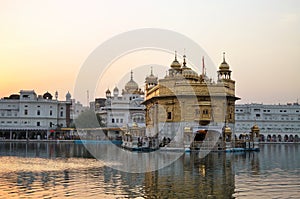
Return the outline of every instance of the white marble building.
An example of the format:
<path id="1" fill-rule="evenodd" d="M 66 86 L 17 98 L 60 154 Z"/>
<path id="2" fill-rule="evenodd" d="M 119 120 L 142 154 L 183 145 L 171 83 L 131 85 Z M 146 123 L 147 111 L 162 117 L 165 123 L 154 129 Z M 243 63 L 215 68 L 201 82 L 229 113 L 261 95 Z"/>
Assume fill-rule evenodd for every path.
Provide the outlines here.
<path id="1" fill-rule="evenodd" d="M 273 142 L 300 142 L 300 105 L 297 103 L 290 103 L 283 105 L 273 105 L 259 104 L 254 103 L 250 104 L 235 104 L 235 133 L 237 137 L 244 133 L 249 133 L 251 128 L 256 123 L 260 129 L 261 139 L 262 141 Z"/>
<path id="2" fill-rule="evenodd" d="M 57 91 L 55 94 L 55 99 L 52 99 L 52 95 L 47 92 L 42 95 L 37 95 L 34 90 L 21 90 L 19 94 L 13 94 L 0 100 L 0 135 L 1 139 L 48 139 L 51 133 L 56 129 L 60 128 L 69 127 L 71 121 L 70 114 L 71 101 L 71 97 L 70 93 L 67 93 L 65 101 L 59 101 Z"/>
<path id="3" fill-rule="evenodd" d="M 106 97 L 105 106 L 100 108 L 97 112 L 101 117 L 106 126 L 110 128 L 117 127 L 121 128 L 126 126 L 131 127 L 135 123 L 140 127 L 145 127 L 145 106 L 141 104 L 144 99 L 144 95 L 143 91 L 139 88 L 137 83 L 133 79 L 133 72 L 131 72 L 131 77 L 130 81 L 126 83 L 125 87 L 120 93 L 118 88 L 116 86 L 113 90 L 113 94 L 109 89 L 106 92 Z M 118 131 L 109 131 L 108 134 L 109 137 L 113 137 L 119 133 Z"/>

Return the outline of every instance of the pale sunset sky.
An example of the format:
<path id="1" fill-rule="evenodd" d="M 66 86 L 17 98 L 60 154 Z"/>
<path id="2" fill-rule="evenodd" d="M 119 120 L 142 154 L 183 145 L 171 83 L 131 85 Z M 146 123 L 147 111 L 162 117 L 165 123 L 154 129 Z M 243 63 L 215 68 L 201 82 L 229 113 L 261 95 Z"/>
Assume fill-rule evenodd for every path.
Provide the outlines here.
<path id="1" fill-rule="evenodd" d="M 128 1 L 53 1 L 30 0 L 26 1 L 0 0 L 0 98 L 16 93 L 23 89 L 35 90 L 39 95 L 48 91 L 53 94 L 57 89 L 60 99 L 64 99 L 67 91 L 73 92 L 77 75 L 82 65 L 92 51 L 105 41 L 123 32 L 143 28 L 154 28 L 167 29 L 183 34 L 198 43 L 206 52 L 215 65 L 219 66 L 222 60 L 222 52 L 226 51 L 226 60 L 232 71 L 232 77 L 236 82 L 236 95 L 242 99 L 236 103 L 255 103 L 275 104 L 300 101 L 300 0 L 254 0 L 240 1 L 236 0 L 188 1 L 161 1 L 157 0 L 145 1 L 138 0 Z M 116 84 L 120 89 L 125 85 L 118 83 L 121 77 L 128 81 L 130 72 L 126 70 L 126 74 L 119 76 L 108 73 L 106 82 L 100 83 L 98 91 L 90 97 L 104 97 L 104 91 L 108 88 L 112 89 Z M 142 65 L 150 62 L 143 60 L 143 56 L 128 56 L 118 63 L 133 69 L 135 64 Z M 174 59 L 174 55 L 170 54 L 153 63 L 168 66 Z M 142 86 L 144 77 L 134 76 L 136 81 Z M 165 75 L 154 68 L 154 74 L 160 77 Z M 84 105 L 87 99 L 80 99 Z M 188 58 L 188 49 L 185 50 Z M 139 63 L 135 62 L 138 57 Z M 147 70 L 145 75 L 150 74 Z"/>

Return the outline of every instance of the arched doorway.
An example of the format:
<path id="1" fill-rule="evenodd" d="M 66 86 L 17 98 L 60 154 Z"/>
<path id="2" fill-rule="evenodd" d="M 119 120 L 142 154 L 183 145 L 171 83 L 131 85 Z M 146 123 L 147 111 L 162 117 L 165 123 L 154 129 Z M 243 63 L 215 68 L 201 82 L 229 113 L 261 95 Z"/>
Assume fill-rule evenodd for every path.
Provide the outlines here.
<path id="1" fill-rule="evenodd" d="M 288 142 L 288 135 L 285 135 L 284 138 L 284 142 Z"/>
<path id="2" fill-rule="evenodd" d="M 277 142 L 276 135 L 273 135 L 272 138 L 272 142 Z"/>
<path id="3" fill-rule="evenodd" d="M 278 141 L 281 142 L 282 142 L 282 136 L 280 135 L 278 135 Z"/>
<path id="4" fill-rule="evenodd" d="M 294 142 L 294 137 L 295 136 L 291 135 L 289 137 L 289 142 Z"/>
<path id="5" fill-rule="evenodd" d="M 267 137 L 267 141 L 270 142 L 271 140 L 271 135 L 268 135 Z"/>
<path id="6" fill-rule="evenodd" d="M 295 142 L 299 142 L 299 136 L 297 135 L 295 135 L 295 139 L 294 140 Z"/>
<path id="7" fill-rule="evenodd" d="M 265 140 L 265 136 L 262 134 L 260 134 L 260 141 L 264 142 Z"/>
<path id="8" fill-rule="evenodd" d="M 242 139 L 243 135 L 241 133 L 239 136 L 240 141 Z"/>

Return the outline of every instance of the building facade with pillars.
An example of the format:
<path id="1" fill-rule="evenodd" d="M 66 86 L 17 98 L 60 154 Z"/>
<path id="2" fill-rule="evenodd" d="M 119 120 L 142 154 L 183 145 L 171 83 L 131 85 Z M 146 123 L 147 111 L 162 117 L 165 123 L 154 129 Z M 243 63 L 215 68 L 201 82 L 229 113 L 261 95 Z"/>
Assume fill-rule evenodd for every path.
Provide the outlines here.
<path id="1" fill-rule="evenodd" d="M 17 94 L 13 94 L 8 97 L 5 97 L 0 100 L 0 135 L 1 139 L 48 139 L 51 133 L 60 128 L 69 127 L 71 120 L 70 116 L 71 102 L 71 97 L 70 93 L 67 93 L 65 101 L 59 101 L 57 91 L 55 94 L 55 99 L 53 99 L 52 95 L 48 92 L 42 95 L 37 95 L 34 90 L 22 90 Z"/>
<path id="2" fill-rule="evenodd" d="M 249 128 L 255 124 L 260 128 L 260 140 L 263 142 L 300 142 L 300 106 L 298 102 L 294 103 L 282 104 L 259 104 L 255 103 L 247 104 L 237 104 L 235 108 L 236 126 L 235 128 L 236 132 L 236 136 L 239 138 L 245 134 L 249 133 Z"/>
<path id="3" fill-rule="evenodd" d="M 231 70 L 225 59 L 225 53 L 223 56 L 223 61 L 219 67 L 218 74 L 218 78 L 217 82 L 213 82 L 206 74 L 204 68 L 204 58 L 203 61 L 203 69 L 202 74 L 198 75 L 194 70 L 187 66 L 185 54 L 182 65 L 178 60 L 175 52 L 175 59 L 171 64 L 167 74 L 164 78 L 158 80 L 154 78 L 152 72 L 145 83 L 145 99 L 144 103 L 146 107 L 146 119 L 147 133 L 152 136 L 156 134 L 161 138 L 166 137 L 179 141 L 184 137 L 183 132 L 189 128 L 195 137 L 195 129 L 199 127 L 224 125 L 225 124 L 232 129 L 234 128 L 235 118 L 235 101 L 240 98 L 235 97 L 235 81 L 231 79 Z"/>

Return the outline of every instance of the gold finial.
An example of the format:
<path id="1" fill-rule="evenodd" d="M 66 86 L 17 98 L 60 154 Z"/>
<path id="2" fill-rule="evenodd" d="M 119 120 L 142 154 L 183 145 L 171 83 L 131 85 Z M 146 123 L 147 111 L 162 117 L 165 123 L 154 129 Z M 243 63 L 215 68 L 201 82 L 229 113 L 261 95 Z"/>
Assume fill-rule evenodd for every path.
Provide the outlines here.
<path id="1" fill-rule="evenodd" d="M 186 55 L 184 53 L 183 58 L 183 65 L 185 68 L 186 64 Z"/>
<path id="2" fill-rule="evenodd" d="M 153 76 L 153 67 L 151 65 L 151 76 Z"/>
<path id="3" fill-rule="evenodd" d="M 133 71 L 131 69 L 131 80 L 133 80 Z"/>
<path id="4" fill-rule="evenodd" d="M 177 61 L 177 51 L 175 51 L 175 61 Z"/>
<path id="5" fill-rule="evenodd" d="M 223 52 L 223 62 L 225 62 L 225 52 Z"/>

